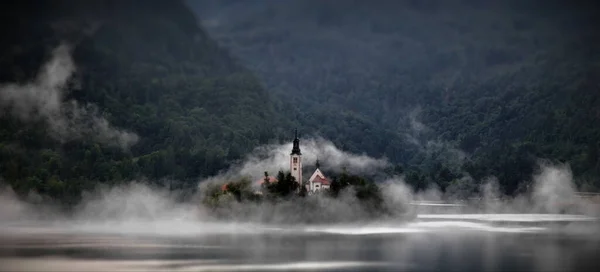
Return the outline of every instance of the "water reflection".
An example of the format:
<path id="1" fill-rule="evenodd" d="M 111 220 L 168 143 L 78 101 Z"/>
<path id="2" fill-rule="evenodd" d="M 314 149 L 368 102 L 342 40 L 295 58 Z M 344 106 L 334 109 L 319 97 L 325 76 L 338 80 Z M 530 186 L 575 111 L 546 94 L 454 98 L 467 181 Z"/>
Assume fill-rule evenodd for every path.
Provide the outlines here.
<path id="1" fill-rule="evenodd" d="M 564 230 L 565 225 L 541 224 L 534 226 L 521 225 L 513 221 L 498 225 L 487 222 L 477 222 L 446 217 L 442 220 L 430 218 L 425 221 L 398 223 L 393 222 L 338 226 L 265 226 L 246 224 L 207 224 L 185 225 L 187 232 L 173 231 L 171 236 L 165 232 L 133 231 L 133 226 L 120 225 L 106 228 L 92 228 L 88 225 L 77 224 L 39 228 L 11 226 L 0 229 L 0 270 L 7 271 L 306 271 L 363 271 L 367 270 L 388 271 L 408 270 L 417 271 L 445 270 L 462 271 L 574 271 L 589 270 L 600 264 L 596 256 L 600 246 L 600 239 L 595 235 L 557 231 Z M 597 223 L 575 221 L 568 224 L 586 224 L 585 228 L 599 229 Z M 147 227 L 156 231 L 156 225 Z"/>

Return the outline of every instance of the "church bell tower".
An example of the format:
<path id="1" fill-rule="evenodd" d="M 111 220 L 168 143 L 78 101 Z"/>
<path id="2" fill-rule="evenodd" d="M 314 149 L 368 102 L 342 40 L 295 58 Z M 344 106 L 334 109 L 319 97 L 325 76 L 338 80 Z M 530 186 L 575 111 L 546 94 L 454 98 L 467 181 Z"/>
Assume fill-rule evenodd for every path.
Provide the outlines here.
<path id="1" fill-rule="evenodd" d="M 295 132 L 295 137 L 293 141 L 293 147 L 290 156 L 290 172 L 291 174 L 299 184 L 302 184 L 302 156 L 299 145 L 299 140 L 297 130 Z"/>

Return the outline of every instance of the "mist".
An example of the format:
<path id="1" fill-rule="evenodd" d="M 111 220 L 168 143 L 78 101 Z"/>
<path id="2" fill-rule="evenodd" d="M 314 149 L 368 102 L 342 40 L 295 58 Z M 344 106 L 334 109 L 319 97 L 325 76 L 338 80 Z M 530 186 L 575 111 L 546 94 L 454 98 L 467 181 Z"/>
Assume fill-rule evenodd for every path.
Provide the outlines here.
<path id="1" fill-rule="evenodd" d="M 77 101 L 65 99 L 68 92 L 76 82 L 73 77 L 76 72 L 76 66 L 71 55 L 72 47 L 64 42 L 54 49 L 49 60 L 40 69 L 35 79 L 24 84 L 12 83 L 0 85 L 0 112 L 5 112 L 26 124 L 33 125 L 41 122 L 47 126 L 48 136 L 59 142 L 63 142 L 85 138 L 92 138 L 101 143 L 126 149 L 138 141 L 138 136 L 134 133 L 115 128 L 102 116 L 99 109 L 93 104 L 80 105 Z"/>
<path id="2" fill-rule="evenodd" d="M 251 1 L 200 0 L 92 1 L 20 1 L 3 10 L 5 41 L 2 45 L 0 80 L 0 262 L 0 271 L 452 271 L 587 271 L 600 266 L 600 199 L 599 188 L 600 156 L 598 117 L 595 77 L 598 67 L 596 13 L 592 6 L 558 1 L 476 0 L 394 1 Z M 331 181 L 331 191 L 297 191 L 290 173 L 292 144 L 283 139 L 293 127 L 299 130 L 303 182 L 318 168 Z"/>
<path id="3" fill-rule="evenodd" d="M 422 267 L 428 265 L 415 260 L 414 254 L 426 259 L 439 257 L 445 247 L 453 247 L 453 254 L 468 254 L 472 248 L 484 257 L 474 255 L 474 262 L 482 262 L 484 266 L 496 267 L 499 257 L 497 252 L 509 252 L 515 247 L 533 254 L 535 261 L 542 261 L 544 265 L 535 264 L 535 269 L 568 269 L 572 255 L 565 255 L 569 249 L 543 239 L 544 235 L 559 235 L 584 238 L 577 246 L 579 256 L 592 256 L 600 233 L 598 226 L 599 206 L 577 198 L 570 168 L 566 165 L 539 164 L 539 170 L 532 178 L 532 185 L 527 192 L 511 198 L 501 195 L 497 179 L 488 178 L 477 192 L 469 191 L 462 194 L 465 198 L 458 200 L 456 191 L 443 192 L 434 187 L 418 192 L 405 183 L 402 176 L 391 176 L 377 181 L 382 193 L 384 205 L 391 211 L 383 216 L 373 216 L 371 207 L 362 205 L 351 190 L 344 190 L 336 199 L 322 194 L 276 202 L 238 202 L 233 198 L 225 199 L 214 209 L 202 204 L 208 185 L 222 184 L 237 176 L 244 176 L 273 163 L 270 169 L 284 169 L 289 144 L 261 146 L 242 163 L 219 175 L 200 181 L 197 195 L 181 202 L 181 191 L 171 191 L 140 180 L 116 186 L 99 186 L 93 191 L 85 193 L 81 202 L 69 213 L 54 209 L 51 201 L 32 194 L 28 202 L 20 199 L 7 187 L 0 188 L 0 236 L 5 247 L 21 250 L 49 242 L 56 251 L 72 248 L 98 258 L 92 265 L 87 257 L 55 258 L 51 256 L 32 260 L 15 258 L 3 260 L 0 269 L 33 271 L 53 269 L 59 271 L 78 268 L 123 271 L 138 268 L 142 270 L 195 270 L 199 271 L 266 270 L 311 270 L 377 268 L 395 271 L 400 267 L 412 267 L 411 259 Z M 308 158 L 317 154 L 332 167 L 372 167 L 364 170 L 371 171 L 386 165 L 385 160 L 343 152 L 327 141 L 319 138 L 304 140 L 303 154 Z M 530 239 L 539 239 L 522 245 L 521 235 L 534 234 Z M 192 256 L 204 261 L 179 260 L 177 256 Z M 121 258 L 136 258 L 124 263 Z M 214 261 L 211 256 L 223 256 Z M 307 260 L 297 262 L 298 256 Z M 120 261 L 113 260 L 116 253 Z M 386 252 L 382 257 L 376 252 Z M 19 244 L 30 240 L 28 245 Z"/>
<path id="4" fill-rule="evenodd" d="M 225 223 L 228 230 L 251 231 L 246 226 L 260 224 L 283 225 L 364 224 L 368 226 L 405 226 L 410 225 L 432 227 L 418 221 L 438 219 L 477 221 L 485 223 L 507 220 L 519 221 L 536 220 L 531 214 L 545 214 L 556 220 L 569 215 L 576 219 L 589 219 L 600 216 L 599 206 L 578 198 L 569 165 L 553 165 L 540 162 L 538 173 L 531 178 L 533 182 L 528 192 L 512 197 L 501 196 L 497 180 L 493 178 L 480 182 L 481 186 L 477 192 L 469 189 L 459 195 L 455 189 L 444 192 L 434 187 L 418 192 L 405 183 L 402 176 L 390 176 L 376 181 L 383 194 L 383 202 L 390 212 L 381 217 L 374 217 L 372 207 L 361 205 L 352 190 L 345 190 L 337 199 L 321 194 L 274 203 L 270 202 L 253 203 L 224 198 L 217 208 L 210 209 L 202 205 L 206 190 L 210 185 L 226 183 L 236 177 L 260 178 L 265 170 L 270 171 L 285 170 L 291 146 L 287 144 L 260 146 L 242 162 L 222 174 L 199 181 L 197 194 L 187 201 L 180 201 L 178 196 L 183 192 L 156 187 L 143 180 L 135 181 L 113 187 L 99 186 L 94 191 L 84 193 L 82 201 L 70 213 L 58 212 L 49 200 L 24 201 L 16 197 L 9 187 L 3 187 L 0 196 L 0 218 L 3 223 L 17 225 L 24 222 L 67 227 L 71 230 L 129 233 L 154 233 L 178 235 L 211 231 L 225 231 L 220 226 Z M 320 138 L 302 140 L 304 159 L 307 164 L 318 155 L 320 160 L 334 169 L 342 167 L 356 171 L 376 171 L 387 164 L 385 160 L 347 153 L 338 149 L 332 143 Z"/>
<path id="5" fill-rule="evenodd" d="M 388 161 L 384 158 L 373 158 L 363 154 L 352 154 L 338 149 L 332 142 L 322 138 L 321 137 L 302 139 L 301 145 L 303 165 L 308 168 L 313 167 L 318 159 L 323 167 L 338 172 L 344 169 L 352 173 L 368 174 L 377 172 L 390 165 Z M 258 147 L 239 165 L 233 167 L 229 170 L 238 174 L 255 178 L 262 177 L 264 172 L 275 173 L 280 170 L 289 170 L 289 153 L 293 146 L 290 142 L 285 144 L 276 144 Z"/>

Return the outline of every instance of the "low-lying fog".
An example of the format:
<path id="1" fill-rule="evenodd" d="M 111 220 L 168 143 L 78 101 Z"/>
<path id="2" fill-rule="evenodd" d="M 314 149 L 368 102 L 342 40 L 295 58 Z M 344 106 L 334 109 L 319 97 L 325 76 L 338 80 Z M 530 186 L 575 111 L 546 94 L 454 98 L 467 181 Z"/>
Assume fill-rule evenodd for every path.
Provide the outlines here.
<path id="1" fill-rule="evenodd" d="M 201 204 L 204 190 L 209 184 L 224 183 L 234 177 L 249 176 L 254 180 L 259 179 L 265 170 L 271 173 L 287 169 L 289 144 L 261 147 L 242 163 L 219 175 L 199 182 L 198 194 L 190 200 L 183 202 L 176 200 L 179 193 L 153 187 L 141 182 L 134 182 L 110 188 L 100 186 L 95 192 L 86 192 L 81 203 L 69 214 L 60 213 L 54 207 L 51 201 L 32 194 L 27 201 L 19 200 L 8 186 L 0 190 L 0 226 L 59 226 L 63 229 L 120 232 L 158 232 L 164 234 L 200 233 L 211 228 L 220 232 L 235 231 L 253 231 L 259 226 L 309 225 L 333 222 L 350 222 L 357 226 L 376 226 L 416 228 L 435 228 L 431 221 L 451 221 L 448 226 L 460 227 L 455 221 L 467 222 L 462 226 L 469 228 L 475 224 L 489 224 L 495 222 L 519 222 L 524 223 L 558 221 L 594 221 L 600 213 L 600 205 L 579 197 L 568 166 L 541 164 L 539 172 L 532 178 L 532 186 L 528 192 L 511 198 L 501 196 L 497 182 L 493 177 L 482 183 L 479 193 L 466 194 L 453 189 L 443 193 L 434 188 L 421 192 L 415 192 L 399 177 L 378 177 L 385 204 L 393 210 L 393 214 L 373 221 L 361 207 L 351 191 L 347 192 L 334 199 L 316 195 L 275 204 L 269 203 L 235 203 L 229 206 L 224 216 L 217 217 Z M 344 168 L 358 173 L 375 172 L 388 165 L 384 159 L 375 159 L 362 155 L 355 155 L 341 151 L 329 142 L 322 139 L 310 139 L 303 142 L 304 162 L 316 161 L 316 155 L 332 169 Z M 469 198 L 457 199 L 456 195 L 467 195 Z M 253 224 L 251 229 L 247 224 Z"/>
<path id="2" fill-rule="evenodd" d="M 460 199 L 456 190 L 444 193 L 434 189 L 416 193 L 404 183 L 402 177 L 379 177 L 385 204 L 393 210 L 392 214 L 382 218 L 373 219 L 362 209 L 350 191 L 335 199 L 317 195 L 276 204 L 234 203 L 218 216 L 201 204 L 204 190 L 208 184 L 222 183 L 232 177 L 244 175 L 259 179 L 265 170 L 273 173 L 287 167 L 290 145 L 274 145 L 259 148 L 255 155 L 221 175 L 199 182 L 198 194 L 189 201 L 176 201 L 179 192 L 171 192 L 137 182 L 111 188 L 101 187 L 85 194 L 82 202 L 70 214 L 59 212 L 51 201 L 32 194 L 27 201 L 19 200 L 9 187 L 3 187 L 0 195 L 0 271 L 48 271 L 105 270 L 140 271 L 157 270 L 202 271 L 333 270 L 339 271 L 373 269 L 395 271 L 408 268 L 425 271 L 432 269 L 519 270 L 572 270 L 596 263 L 594 254 L 600 247 L 599 205 L 579 197 L 568 166 L 541 164 L 528 192 L 509 199 L 500 195 L 497 181 L 491 178 L 481 186 L 479 193 Z M 379 170 L 387 165 L 387 161 L 342 152 L 330 143 L 321 139 L 303 141 L 304 162 L 316 159 L 316 154 L 333 169 L 344 167 L 358 173 Z"/>

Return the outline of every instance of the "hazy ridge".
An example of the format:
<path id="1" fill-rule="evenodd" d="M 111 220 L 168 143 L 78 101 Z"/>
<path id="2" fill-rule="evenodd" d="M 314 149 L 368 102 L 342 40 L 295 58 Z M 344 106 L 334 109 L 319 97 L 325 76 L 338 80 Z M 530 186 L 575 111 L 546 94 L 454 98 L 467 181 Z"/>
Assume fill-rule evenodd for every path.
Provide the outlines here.
<path id="1" fill-rule="evenodd" d="M 20 195 L 36 192 L 75 204 L 83 191 L 91 191 L 99 184 L 110 186 L 133 180 L 144 180 L 173 189 L 195 189 L 199 181 L 240 164 L 258 148 L 289 141 L 293 128 L 300 128 L 302 139 L 323 138 L 341 150 L 386 161 L 385 167 L 368 169 L 383 175 L 400 176 L 412 187 L 422 190 L 432 187 L 451 192 L 477 192 L 489 180 L 497 180 L 500 192 L 511 193 L 526 191 L 543 158 L 555 164 L 566 163 L 573 174 L 577 190 L 595 190 L 600 167 L 597 126 L 597 85 L 593 76 L 598 73 L 597 33 L 593 30 L 594 12 L 579 4 L 561 6 L 558 2 L 519 4 L 515 2 L 433 1 L 424 4 L 412 1 L 362 3 L 327 1 L 266 1 L 264 5 L 251 1 L 145 1 L 97 1 L 21 1 L 2 11 L 4 33 L 0 61 L 0 176 Z M 341 170 L 334 157 L 328 163 L 333 174 Z M 251 175 L 261 175 L 265 169 L 253 169 Z M 40 9 L 28 8 L 35 3 Z"/>

